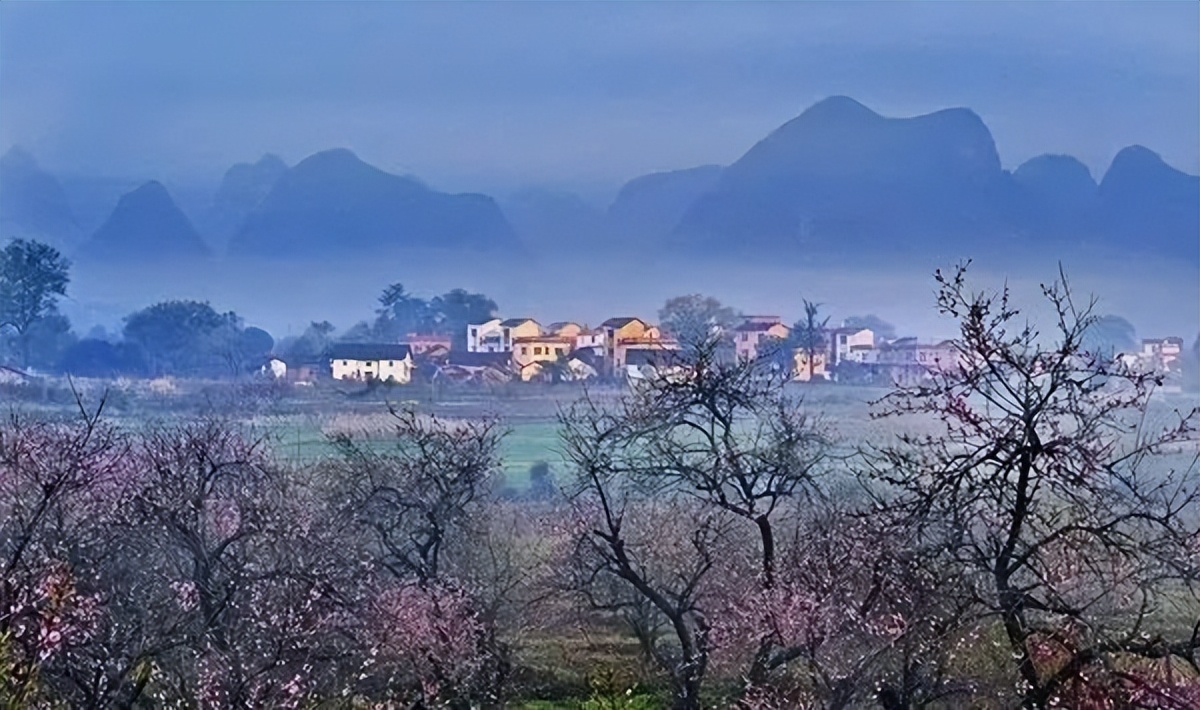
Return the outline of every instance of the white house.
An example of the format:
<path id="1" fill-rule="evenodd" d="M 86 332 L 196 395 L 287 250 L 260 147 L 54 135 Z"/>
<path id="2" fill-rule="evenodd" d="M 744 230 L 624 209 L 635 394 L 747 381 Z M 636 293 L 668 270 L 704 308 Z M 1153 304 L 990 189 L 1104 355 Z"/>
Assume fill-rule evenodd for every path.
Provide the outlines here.
<path id="1" fill-rule="evenodd" d="M 468 324 L 467 329 L 467 352 L 504 352 L 507 350 L 503 346 L 503 330 L 501 326 L 501 320 L 497 318 L 478 324 Z"/>
<path id="2" fill-rule="evenodd" d="M 875 347 L 875 336 L 872 330 L 863 328 L 851 328 L 843 327 L 830 330 L 830 350 L 832 354 L 831 365 L 846 361 L 852 361 L 862 363 L 871 360 L 871 353 Z"/>
<path id="3" fill-rule="evenodd" d="M 401 344 L 343 343 L 338 343 L 331 347 L 329 354 L 332 377 L 337 380 L 376 380 L 401 384 L 408 384 L 411 380 L 414 365 L 410 346 Z"/>

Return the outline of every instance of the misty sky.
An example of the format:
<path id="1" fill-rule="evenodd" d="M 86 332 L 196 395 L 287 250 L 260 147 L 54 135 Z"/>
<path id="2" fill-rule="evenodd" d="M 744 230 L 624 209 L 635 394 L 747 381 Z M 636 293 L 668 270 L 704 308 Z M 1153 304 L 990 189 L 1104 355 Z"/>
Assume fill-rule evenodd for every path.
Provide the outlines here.
<path id="1" fill-rule="evenodd" d="M 1119 147 L 1141 142 L 1187 172 L 1200 172 L 1200 2 L 1132 3 L 723 4 L 71 3 L 0 2 L 0 150 L 20 142 L 53 170 L 149 177 L 218 177 L 229 164 L 273 151 L 292 163 L 323 147 L 346 146 L 385 169 L 418 175 L 443 188 L 491 190 L 528 184 L 607 189 L 644 172 L 733 160 L 766 133 L 825 95 L 848 94 L 886 115 L 911 115 L 953 105 L 975 108 L 992 130 L 1006 168 L 1042 152 L 1074 153 L 1099 177 Z"/>

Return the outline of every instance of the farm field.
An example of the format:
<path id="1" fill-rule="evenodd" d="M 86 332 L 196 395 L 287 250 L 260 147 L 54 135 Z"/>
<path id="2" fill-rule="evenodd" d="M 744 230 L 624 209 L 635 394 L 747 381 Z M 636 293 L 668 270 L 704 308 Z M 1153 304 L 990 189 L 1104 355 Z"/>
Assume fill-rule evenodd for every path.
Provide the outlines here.
<path id="1" fill-rule="evenodd" d="M 228 418 L 263 438 L 279 458 L 299 465 L 312 463 L 333 454 L 332 436 L 343 432 L 385 450 L 389 445 L 394 424 L 388 408 L 411 409 L 447 420 L 494 417 L 505 430 L 501 448 L 504 485 L 520 492 L 528 487 L 530 466 L 545 461 L 555 473 L 562 474 L 558 414 L 586 394 L 599 401 L 612 401 L 628 392 L 624 387 L 606 386 L 586 391 L 576 386 L 528 385 L 481 390 L 434 391 L 418 385 L 365 393 L 327 384 L 314 388 L 291 388 L 266 392 L 257 384 L 178 381 L 167 392 L 149 392 L 110 382 L 78 380 L 47 385 L 39 396 L 6 397 L 0 392 L 0 407 L 32 415 L 71 416 L 76 406 L 68 387 L 74 386 L 86 404 L 93 406 L 105 396 L 107 417 L 129 428 L 204 415 Z M 887 388 L 818 383 L 789 385 L 790 394 L 799 399 L 807 414 L 819 422 L 838 450 L 847 454 L 864 445 L 882 444 L 902 430 L 933 432 L 932 423 L 911 418 L 872 420 L 873 404 L 888 394 Z M 1143 427 L 1165 424 L 1175 411 L 1184 411 L 1200 403 L 1197 393 L 1161 393 L 1154 396 Z M 1180 451 L 1183 459 L 1194 452 Z"/>

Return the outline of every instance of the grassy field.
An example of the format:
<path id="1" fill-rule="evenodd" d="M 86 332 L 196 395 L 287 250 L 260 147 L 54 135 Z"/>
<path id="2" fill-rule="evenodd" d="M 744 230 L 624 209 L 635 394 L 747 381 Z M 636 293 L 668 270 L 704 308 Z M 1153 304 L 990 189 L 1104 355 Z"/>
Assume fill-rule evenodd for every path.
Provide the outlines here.
<path id="1" fill-rule="evenodd" d="M 475 392 L 456 397 L 444 395 L 434 400 L 425 397 L 380 399 L 373 401 L 330 400 L 295 411 L 249 417 L 245 421 L 269 435 L 278 454 L 295 463 L 309 463 L 332 453 L 329 434 L 343 430 L 384 449 L 391 445 L 388 405 L 413 408 L 420 412 L 450 419 L 494 416 L 506 430 L 501 447 L 502 468 L 506 485 L 520 491 L 528 487 L 530 467 L 539 462 L 547 462 L 553 471 L 561 473 L 563 466 L 560 449 L 558 417 L 562 407 L 578 399 L 584 393 L 576 388 L 529 387 L 526 396 L 480 396 Z M 841 446 L 850 448 L 864 441 L 877 441 L 893 425 L 869 419 L 870 403 L 885 394 L 883 389 L 822 385 L 795 386 L 795 394 L 803 399 L 806 408 Z M 592 394 L 605 399 L 620 396 L 621 390 L 607 390 Z"/>

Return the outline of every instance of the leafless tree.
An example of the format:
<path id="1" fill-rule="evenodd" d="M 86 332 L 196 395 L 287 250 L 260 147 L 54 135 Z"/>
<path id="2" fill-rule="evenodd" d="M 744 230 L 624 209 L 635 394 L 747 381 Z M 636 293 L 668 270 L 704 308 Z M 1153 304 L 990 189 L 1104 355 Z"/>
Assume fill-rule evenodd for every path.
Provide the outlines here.
<path id="1" fill-rule="evenodd" d="M 879 447 L 872 458 L 871 479 L 879 490 L 878 514 L 896 516 L 940 547 L 946 565 L 961 566 L 972 587 L 971 601 L 982 623 L 998 623 L 1011 651 L 1022 705 L 1030 708 L 1085 701 L 1085 696 L 1108 683 L 1104 696 L 1121 707 L 1192 707 L 1172 686 L 1154 681 L 1153 664 L 1183 663 L 1196 672 L 1200 626 L 1195 595 L 1198 501 L 1195 436 L 1196 411 L 1170 413 L 1156 421 L 1150 396 L 1159 378 L 1091 357 L 1083 346 L 1095 302 L 1077 303 L 1064 277 L 1041 290 L 1054 316 L 1051 330 L 1042 334 L 1012 306 L 1007 287 L 993 294 L 969 289 L 965 265 L 948 274 L 937 272 L 939 310 L 960 322 L 956 362 L 939 363 L 928 382 L 901 387 L 878 403 L 878 417 L 912 415 L 937 424 L 933 432 L 901 435 L 899 445 Z"/>
<path id="2" fill-rule="evenodd" d="M 634 595 L 611 597 L 605 604 L 629 611 L 643 610 L 646 601 L 669 623 L 680 657 L 662 659 L 672 677 L 681 707 L 691 707 L 708 662 L 710 622 L 698 604 L 705 578 L 710 578 L 717 548 L 734 540 L 744 548 L 758 546 L 759 567 L 750 573 L 767 589 L 775 585 L 777 545 L 774 517 L 784 502 L 817 494 L 816 477 L 829 447 L 825 436 L 784 389 L 785 379 L 760 362 L 732 362 L 720 356 L 718 336 L 702 340 L 629 396 L 609 407 L 586 399 L 561 415 L 565 451 L 576 471 L 575 505 L 595 526 L 584 542 L 594 564 L 584 583 L 612 575 L 628 584 Z M 658 554 L 652 537 L 642 539 L 647 547 L 635 550 L 628 535 L 642 522 L 629 516 L 652 516 L 660 522 L 678 516 L 695 524 L 684 537 L 692 540 L 683 557 L 675 556 L 672 575 L 650 577 L 646 560 Z M 756 680 L 787 660 L 765 642 L 753 663 L 751 674 Z M 738 521 L 750 524 L 740 536 L 730 532 Z M 658 627 L 652 622 L 638 624 L 642 633 Z M 591 601 L 598 587 L 590 586 Z"/>
<path id="3" fill-rule="evenodd" d="M 456 634 L 467 634 L 473 639 L 470 674 L 457 672 L 468 660 L 460 654 L 453 660 L 457 670 L 435 664 L 430 667 L 441 676 L 437 696 L 455 703 L 497 699 L 509 671 L 509 650 L 496 633 L 499 600 L 496 585 L 516 586 L 521 573 L 501 545 L 489 542 L 488 498 L 492 478 L 499 472 L 499 448 L 504 432 L 495 419 L 445 420 L 406 409 L 391 408 L 395 437 L 387 447 L 343 433 L 333 438 L 341 459 L 332 469 L 334 496 L 341 501 L 341 520 L 353 530 L 367 565 L 392 581 L 373 584 L 377 592 L 398 584 L 416 584 L 427 592 L 468 605 L 479 626 L 453 625 Z M 410 605 L 420 597 L 400 595 Z"/>
<path id="4" fill-rule="evenodd" d="M 68 692 L 57 685 L 62 668 L 69 667 L 96 632 L 100 600 L 95 579 L 109 545 L 108 533 L 110 508 L 121 496 L 124 445 L 116 431 L 102 420 L 103 402 L 91 409 L 77 396 L 77 416 L 63 421 L 35 420 L 12 413 L 0 426 L 0 704 L 18 706 L 43 700 L 42 693 Z"/>

